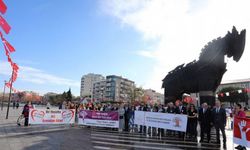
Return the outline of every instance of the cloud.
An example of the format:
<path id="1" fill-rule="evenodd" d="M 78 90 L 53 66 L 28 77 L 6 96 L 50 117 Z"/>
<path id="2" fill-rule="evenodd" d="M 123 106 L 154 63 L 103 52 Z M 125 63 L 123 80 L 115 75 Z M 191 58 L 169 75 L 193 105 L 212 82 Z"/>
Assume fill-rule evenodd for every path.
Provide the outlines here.
<path id="1" fill-rule="evenodd" d="M 20 67 L 19 74 L 18 76 L 21 81 L 29 82 L 34 84 L 38 84 L 55 85 L 61 85 L 73 87 L 79 87 L 79 82 L 73 80 L 60 77 L 47 73 L 39 69 L 34 68 L 26 66 L 18 66 Z M 11 70 L 10 66 L 8 62 L 0 62 L 0 74 L 5 75 L 11 76 Z"/>
<path id="2" fill-rule="evenodd" d="M 147 81 L 145 87 L 149 88 L 150 87 L 159 91 L 161 88 L 162 80 L 166 74 L 178 65 L 192 61 L 198 57 L 204 45 L 213 39 L 226 34 L 228 30 L 231 30 L 234 24 L 238 30 L 245 29 L 250 30 L 250 9 L 247 7 L 250 5 L 250 1 L 246 0 L 208 0 L 204 1 L 192 0 L 113 0 L 107 0 L 100 3 L 102 10 L 107 14 L 118 20 L 122 26 L 126 25 L 132 27 L 136 31 L 140 33 L 145 41 L 150 43 L 151 40 L 159 42 L 151 46 L 150 51 L 139 51 L 135 54 L 157 60 L 149 74 L 150 77 Z M 250 74 L 250 70 L 248 69 L 250 53 L 249 48 L 250 37 L 247 30 L 247 40 L 244 54 L 239 63 L 235 63 L 230 59 L 228 63 L 227 71 L 222 80 L 242 78 L 249 78 Z"/>
<path id="3" fill-rule="evenodd" d="M 141 50 L 142 51 L 137 51 L 137 55 L 146 57 L 151 58 L 155 58 L 156 57 L 153 52 L 149 51 Z"/>

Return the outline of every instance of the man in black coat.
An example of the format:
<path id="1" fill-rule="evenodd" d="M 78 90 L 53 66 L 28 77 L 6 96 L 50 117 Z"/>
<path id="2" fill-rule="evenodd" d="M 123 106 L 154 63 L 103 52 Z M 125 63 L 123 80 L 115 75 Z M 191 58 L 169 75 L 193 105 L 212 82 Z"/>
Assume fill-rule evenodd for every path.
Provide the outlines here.
<path id="1" fill-rule="evenodd" d="M 223 147 L 226 148 L 226 136 L 225 132 L 226 120 L 226 113 L 225 109 L 221 107 L 221 104 L 219 100 L 216 100 L 215 104 L 215 108 L 214 108 L 212 113 L 213 119 L 213 124 L 216 130 L 216 138 L 217 144 L 220 144 L 220 133 L 219 131 L 221 130 L 223 138 Z"/>
<path id="2" fill-rule="evenodd" d="M 211 138 L 210 133 L 211 129 L 212 117 L 211 111 L 208 107 L 208 104 L 207 103 L 203 103 L 201 109 L 200 108 L 199 113 L 198 120 L 200 125 L 201 137 L 200 142 L 204 142 L 204 134 L 207 134 L 207 141 L 209 144 L 210 140 L 210 136 Z"/>
<path id="3" fill-rule="evenodd" d="M 174 102 L 170 102 L 168 105 L 166 112 L 169 113 L 170 113 L 174 114 L 175 112 L 175 107 L 173 103 Z"/>
<path id="4" fill-rule="evenodd" d="M 126 104 L 124 108 L 125 112 L 124 115 L 125 119 L 124 117 L 125 121 L 125 131 L 129 131 L 129 118 L 130 120 L 129 115 L 130 109 L 128 105 Z"/>
<path id="5" fill-rule="evenodd" d="M 175 113 L 178 114 L 187 114 L 187 110 L 185 106 L 184 107 L 181 101 L 177 103 L 176 104 Z"/>

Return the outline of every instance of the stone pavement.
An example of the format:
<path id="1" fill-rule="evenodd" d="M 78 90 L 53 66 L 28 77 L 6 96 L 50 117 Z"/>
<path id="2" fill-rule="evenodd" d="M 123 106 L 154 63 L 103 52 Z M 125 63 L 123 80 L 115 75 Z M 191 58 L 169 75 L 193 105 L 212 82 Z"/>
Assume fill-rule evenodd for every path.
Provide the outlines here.
<path id="1" fill-rule="evenodd" d="M 81 128 L 62 125 L 45 126 L 43 125 L 33 125 L 28 127 L 20 126 L 22 127 L 17 126 L 16 121 L 18 117 L 21 113 L 21 109 L 19 110 L 13 110 L 11 107 L 10 112 L 9 119 L 5 120 L 6 110 L 5 108 L 2 112 L 0 109 L 0 150 L 80 150 L 84 149 L 88 150 L 92 149 L 92 147 L 89 136 L 91 131 L 86 130 L 82 130 Z"/>
<path id="2" fill-rule="evenodd" d="M 75 127 L 64 125 L 34 125 L 27 127 L 20 126 L 22 127 L 17 126 L 16 121 L 22 110 L 13 110 L 11 107 L 8 121 L 5 119 L 6 109 L 3 111 L 0 110 L 0 150 L 91 150 L 95 149 L 104 150 L 164 150 L 168 149 L 187 150 L 201 149 L 208 150 L 219 150 L 220 146 L 213 144 L 201 144 L 196 142 L 186 141 L 181 141 L 176 138 L 172 137 L 168 137 L 160 138 L 156 136 L 147 136 L 142 134 L 136 133 L 129 133 L 123 132 L 121 133 L 113 130 L 101 128 L 90 128 L 74 126 Z M 231 150 L 233 146 L 232 141 L 232 131 L 227 131 L 227 136 L 228 140 L 227 145 L 227 149 Z"/>

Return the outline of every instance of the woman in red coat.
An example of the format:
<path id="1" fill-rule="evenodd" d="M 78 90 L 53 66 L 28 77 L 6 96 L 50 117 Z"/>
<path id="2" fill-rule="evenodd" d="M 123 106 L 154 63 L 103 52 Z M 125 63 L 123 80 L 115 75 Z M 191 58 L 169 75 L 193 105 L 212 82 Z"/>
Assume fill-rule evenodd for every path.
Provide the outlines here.
<path id="1" fill-rule="evenodd" d="M 24 105 L 22 113 L 24 115 L 25 121 L 24 126 L 28 126 L 30 124 L 28 123 L 29 117 L 29 112 L 30 108 L 32 108 L 31 102 L 28 102 Z"/>

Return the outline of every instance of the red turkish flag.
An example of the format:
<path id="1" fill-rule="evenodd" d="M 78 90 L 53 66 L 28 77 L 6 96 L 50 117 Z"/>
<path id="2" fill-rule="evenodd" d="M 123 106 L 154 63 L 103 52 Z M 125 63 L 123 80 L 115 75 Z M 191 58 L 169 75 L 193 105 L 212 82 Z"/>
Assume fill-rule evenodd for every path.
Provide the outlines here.
<path id="1" fill-rule="evenodd" d="M 15 52 L 15 49 L 7 40 L 3 39 L 3 43 L 5 44 L 7 49 L 8 49 L 9 52 Z"/>
<path id="2" fill-rule="evenodd" d="M 5 53 L 8 58 L 10 54 L 10 53 L 7 49 L 7 48 L 4 44 Z"/>
<path id="3" fill-rule="evenodd" d="M 8 54 L 7 58 L 8 56 L 8 61 L 11 65 L 13 63 L 11 58 Z"/>
<path id="4" fill-rule="evenodd" d="M 11 28 L 5 19 L 0 15 L 0 25 L 6 34 L 8 34 Z"/>
<path id="5" fill-rule="evenodd" d="M 0 1 L 0 11 L 3 15 L 6 11 L 7 9 L 7 7 L 3 1 L 1 0 Z"/>
<path id="6" fill-rule="evenodd" d="M 9 88 L 10 87 L 10 83 L 9 82 L 5 84 L 7 88 L 8 87 Z"/>
<path id="7" fill-rule="evenodd" d="M 13 70 L 18 71 L 19 69 L 18 65 L 15 63 L 13 63 L 12 68 L 13 66 Z"/>

